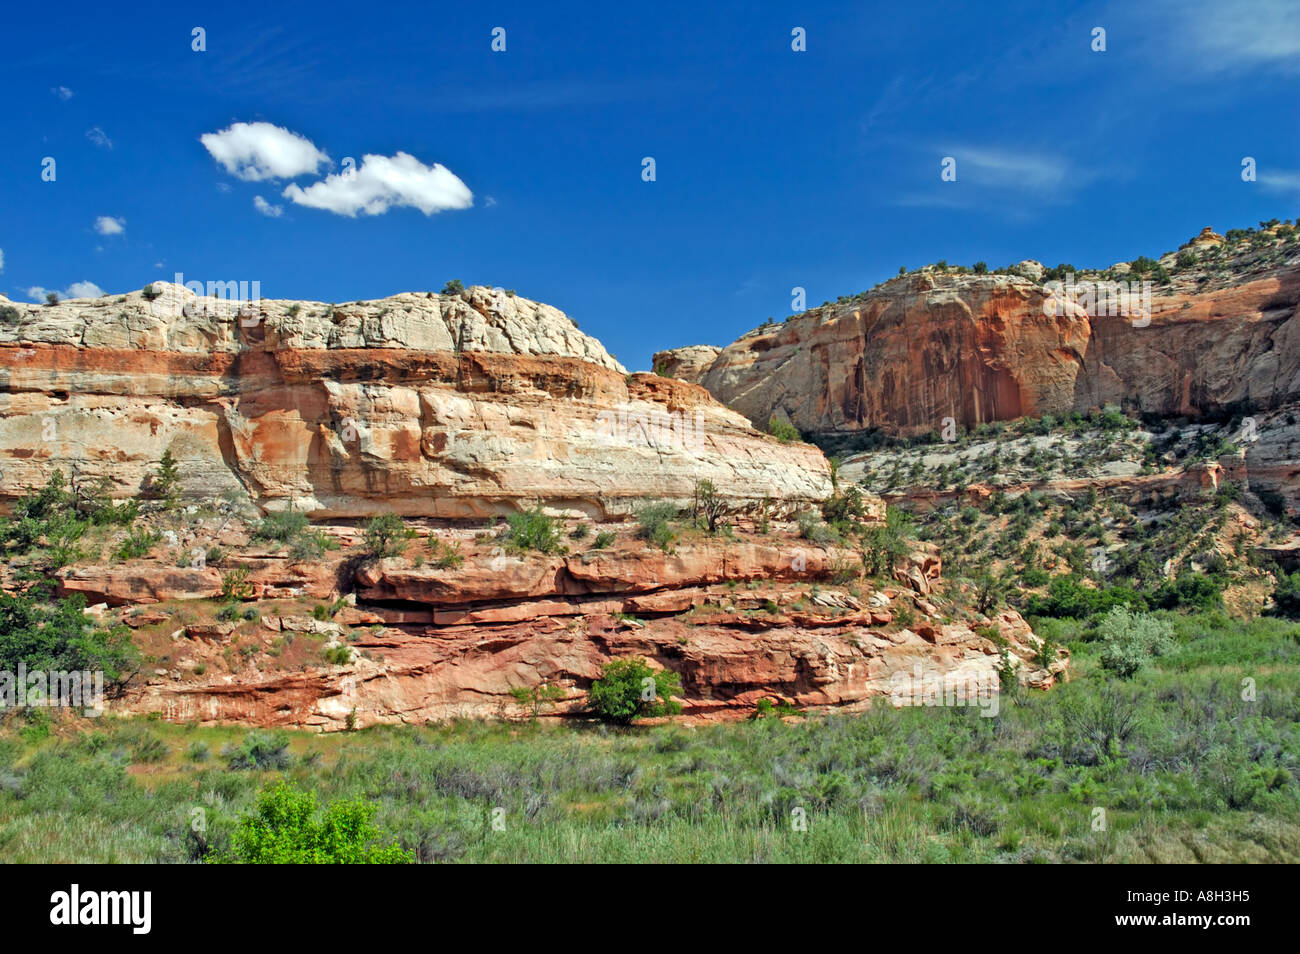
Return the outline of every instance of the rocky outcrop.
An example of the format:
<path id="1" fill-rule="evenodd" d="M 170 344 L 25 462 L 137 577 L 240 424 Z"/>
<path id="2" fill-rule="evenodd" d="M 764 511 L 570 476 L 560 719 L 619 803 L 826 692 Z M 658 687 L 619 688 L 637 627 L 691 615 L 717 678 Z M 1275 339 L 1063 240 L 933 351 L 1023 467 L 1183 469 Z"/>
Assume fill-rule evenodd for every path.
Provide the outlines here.
<path id="1" fill-rule="evenodd" d="M 1300 398 L 1300 267 L 1292 263 L 1227 288 L 1201 292 L 1186 290 L 1151 298 L 1151 317 L 1096 314 L 1083 302 L 1063 301 L 1057 310 L 1047 288 L 1015 275 L 946 274 L 929 269 L 892 280 L 868 293 L 747 334 L 724 349 L 704 371 L 683 360 L 680 372 L 761 426 L 773 415 L 787 418 L 806 435 L 841 435 L 876 429 L 900 435 L 942 431 L 949 419 L 959 427 L 1046 413 L 1058 415 L 1113 403 L 1131 411 L 1167 415 L 1194 415 L 1228 409 L 1264 409 Z"/>
<path id="2" fill-rule="evenodd" d="M 317 517 L 365 517 L 382 511 L 449 519 L 490 518 L 541 503 L 554 512 L 603 517 L 625 514 L 649 500 L 687 501 L 698 479 L 709 479 L 735 510 L 771 497 L 779 508 L 797 508 L 829 494 L 828 466 L 817 449 L 780 443 L 752 429 L 744 417 L 720 405 L 701 387 L 648 374 L 630 375 L 599 343 L 550 306 L 476 286 L 456 295 L 412 294 L 342 305 L 264 300 L 242 303 L 200 296 L 178 285 L 159 284 L 146 293 L 40 306 L 7 306 L 0 320 L 0 502 L 11 500 L 59 469 L 79 479 L 110 478 L 116 497 L 136 496 L 167 449 L 177 460 L 187 496 L 245 496 L 264 509 L 296 508 Z"/>
<path id="3" fill-rule="evenodd" d="M 699 380 L 716 359 L 722 349 L 716 346 L 706 345 L 696 345 L 656 352 L 653 356 L 652 365 L 656 373 L 665 376 L 698 383 Z"/>
<path id="4" fill-rule="evenodd" d="M 671 554 L 628 540 L 612 548 L 561 556 L 513 555 L 471 546 L 465 565 L 446 569 L 395 558 L 367 563 L 357 572 L 355 602 L 327 621 L 281 615 L 233 626 L 192 623 L 171 633 L 167 667 L 132 683 L 124 698 L 109 705 L 117 713 L 161 712 L 168 720 L 270 725 L 328 730 L 381 723 L 415 723 L 452 718 L 521 717 L 530 713 L 511 693 L 545 684 L 563 691 L 553 715 L 582 714 L 588 689 L 608 660 L 634 654 L 679 674 L 686 719 L 742 718 L 753 714 L 760 699 L 805 708 L 861 709 L 882 698 L 897 704 L 926 704 L 909 691 L 935 685 L 978 690 L 985 706 L 996 705 L 1002 639 L 1021 683 L 1047 689 L 1068 669 L 1068 653 L 1054 652 L 1045 668 L 1038 657 L 1041 643 L 1013 610 L 980 623 L 948 622 L 930 602 L 941 568 L 933 552 L 917 552 L 899 574 L 902 585 L 854 592 L 833 584 L 833 575 L 856 554 L 810 544 L 786 532 L 760 540 L 707 538 L 681 542 Z M 286 634 L 302 634 L 294 647 L 320 639 L 355 650 L 345 664 L 303 663 L 293 672 L 278 655 Z"/>

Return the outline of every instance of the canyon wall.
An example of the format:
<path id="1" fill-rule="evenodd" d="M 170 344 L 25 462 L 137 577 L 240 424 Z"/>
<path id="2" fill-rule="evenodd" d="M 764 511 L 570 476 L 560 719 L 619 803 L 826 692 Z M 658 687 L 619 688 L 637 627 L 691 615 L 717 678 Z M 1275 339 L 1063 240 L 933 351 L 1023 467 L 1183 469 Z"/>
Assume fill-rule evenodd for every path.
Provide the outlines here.
<path id="1" fill-rule="evenodd" d="M 1090 316 L 1079 302 L 1044 308 L 1050 294 L 1041 284 L 1011 275 L 946 274 L 928 269 L 892 280 L 869 293 L 748 333 L 707 361 L 707 349 L 677 349 L 656 355 L 656 366 L 706 387 L 715 397 L 763 427 L 771 416 L 784 417 L 808 435 L 841 435 L 877 429 L 896 436 L 941 431 L 945 417 L 967 427 L 990 421 L 1082 411 L 1112 403 L 1131 411 L 1170 415 L 1272 408 L 1300 398 L 1300 268 L 1292 264 L 1211 292 L 1184 291 L 1152 297 L 1150 321 L 1117 315 Z"/>
<path id="2" fill-rule="evenodd" d="M 317 518 L 358 518 L 382 512 L 451 519 L 495 517 L 542 503 L 553 512 L 601 518 L 626 514 L 650 499 L 689 500 L 698 479 L 709 479 L 736 510 L 769 497 L 780 510 L 823 499 L 830 491 L 827 463 L 815 448 L 782 444 L 760 433 L 698 386 L 648 374 L 632 375 L 557 309 L 478 286 L 456 295 L 401 294 L 379 301 L 341 304 L 260 300 L 244 307 L 160 282 L 149 292 L 40 306 L 0 301 L 0 504 L 6 504 L 59 469 L 79 480 L 109 477 L 116 497 L 138 496 L 165 450 L 178 460 L 184 493 L 191 498 L 246 497 L 263 509 L 297 508 Z"/>

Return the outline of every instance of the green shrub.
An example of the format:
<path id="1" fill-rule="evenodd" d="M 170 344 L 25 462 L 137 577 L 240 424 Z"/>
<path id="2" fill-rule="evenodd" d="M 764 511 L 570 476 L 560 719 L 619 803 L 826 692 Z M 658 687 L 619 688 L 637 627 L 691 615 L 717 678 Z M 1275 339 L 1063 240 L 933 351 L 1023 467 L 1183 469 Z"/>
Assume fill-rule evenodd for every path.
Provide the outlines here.
<path id="1" fill-rule="evenodd" d="M 767 432 L 783 443 L 802 442 L 802 436 L 795 426 L 789 422 L 773 415 L 768 419 Z"/>
<path id="2" fill-rule="evenodd" d="M 1293 572 L 1289 574 L 1278 574 L 1278 579 L 1273 595 L 1275 605 L 1274 614 L 1294 619 L 1300 619 L 1300 572 Z"/>
<path id="3" fill-rule="evenodd" d="M 180 491 L 179 471 L 178 465 L 170 450 L 165 449 L 158 466 L 149 476 L 146 494 L 150 499 L 161 501 L 168 509 L 176 505 Z"/>
<path id="4" fill-rule="evenodd" d="M 372 518 L 366 526 L 364 543 L 367 554 L 376 558 L 385 558 L 398 556 L 404 551 L 406 542 L 415 535 L 414 530 L 406 527 L 401 517 L 393 513 L 385 513 Z"/>
<path id="5" fill-rule="evenodd" d="M 675 714 L 681 711 L 681 705 L 670 698 L 681 691 L 680 680 L 676 673 L 665 670 L 654 671 L 643 658 L 634 657 L 609 662 L 604 666 L 601 677 L 593 683 L 589 692 L 589 704 L 592 711 L 604 721 L 627 725 L 637 718 Z"/>
<path id="6" fill-rule="evenodd" d="M 393 864 L 414 862 L 412 855 L 395 843 L 380 844 L 388 839 L 373 823 L 375 807 L 359 797 L 331 803 L 319 816 L 315 794 L 295 790 L 281 779 L 259 793 L 256 812 L 242 816 L 232 837 L 230 851 L 212 860 L 227 863 L 262 864 Z"/>
<path id="7" fill-rule="evenodd" d="M 1173 646 L 1173 629 L 1171 623 L 1147 613 L 1134 613 L 1124 606 L 1115 606 L 1104 617 L 1098 628 L 1101 645 L 1100 659 L 1102 667 L 1122 678 L 1130 678 L 1153 658 L 1166 652 Z"/>
<path id="8" fill-rule="evenodd" d="M 1204 610 L 1210 610 L 1222 607 L 1222 583 L 1207 575 L 1183 571 L 1175 579 L 1163 581 L 1151 597 L 1151 604 L 1156 607 L 1167 609 L 1184 608 Z"/>
<path id="9" fill-rule="evenodd" d="M 291 510 L 270 512 L 260 520 L 252 535 L 254 540 L 268 540 L 286 544 L 291 543 L 307 529 L 309 520 L 306 514 Z"/>
<path id="10" fill-rule="evenodd" d="M 161 540 L 161 534 L 141 529 L 132 531 L 120 545 L 115 553 L 116 558 L 123 561 L 145 558 L 156 544 Z"/>
<path id="11" fill-rule="evenodd" d="M 289 557 L 292 562 L 310 562 L 320 560 L 326 552 L 338 549 L 339 545 L 338 541 L 324 531 L 307 531 L 292 539 L 289 549 Z"/>
<path id="12" fill-rule="evenodd" d="M 1118 606 L 1128 606 L 1143 610 L 1146 606 L 1146 600 L 1141 594 L 1127 586 L 1116 586 L 1097 589 L 1084 585 L 1081 576 L 1076 573 L 1052 577 L 1046 596 L 1031 594 L 1025 604 L 1025 615 L 1064 618 L 1087 619 Z"/>
<path id="13" fill-rule="evenodd" d="M 461 567 L 464 563 L 465 559 L 460 543 L 455 541 L 449 542 L 434 542 L 431 548 L 435 558 L 433 565 L 440 569 L 453 569 Z"/>
<path id="14" fill-rule="evenodd" d="M 229 768 L 233 770 L 281 770 L 288 767 L 292 758 L 288 750 L 289 740 L 286 734 L 253 730 L 248 733 L 238 745 L 229 744 L 223 748 L 222 754 L 227 758 Z"/>
<path id="15" fill-rule="evenodd" d="M 341 666 L 349 664 L 352 659 L 352 651 L 350 647 L 344 644 L 339 644 L 334 646 L 328 647 L 323 649 L 321 654 L 324 661 L 329 664 L 334 665 Z"/>
<path id="16" fill-rule="evenodd" d="M 546 554 L 558 553 L 564 549 L 561 539 L 560 520 L 545 514 L 539 503 L 533 510 L 508 515 L 504 536 L 508 549 L 515 552 L 537 551 Z"/>
<path id="17" fill-rule="evenodd" d="M 54 602 L 38 587 L 24 592 L 11 594 L 0 591 L 0 671 L 16 672 L 20 663 L 29 671 L 103 671 L 106 686 L 116 688 L 124 684 L 139 668 L 140 656 L 125 625 L 98 630 L 90 627 L 85 612 L 85 598 L 79 594 Z"/>
<path id="18" fill-rule="evenodd" d="M 448 295 L 462 295 L 465 289 L 462 283 L 459 279 L 452 279 L 445 284 L 442 290 L 441 294 Z"/>
<path id="19" fill-rule="evenodd" d="M 249 570 L 245 567 L 238 567 L 222 574 L 221 597 L 226 600 L 242 600 L 252 598 L 252 585 L 248 582 Z"/>
<path id="20" fill-rule="evenodd" d="M 615 532 L 610 530 L 604 530 L 597 533 L 592 544 L 592 549 L 598 550 L 607 548 L 611 546 L 615 543 L 617 536 Z"/>
<path id="21" fill-rule="evenodd" d="M 678 516 L 678 509 L 670 503 L 655 503 L 642 508 L 636 515 L 639 527 L 637 533 L 639 538 L 667 552 L 676 537 L 670 522 Z"/>
<path id="22" fill-rule="evenodd" d="M 912 529 L 912 517 L 907 512 L 895 507 L 887 507 L 885 522 L 868 528 L 864 534 L 861 554 L 864 570 L 870 576 L 890 575 L 908 551 L 907 535 Z"/>

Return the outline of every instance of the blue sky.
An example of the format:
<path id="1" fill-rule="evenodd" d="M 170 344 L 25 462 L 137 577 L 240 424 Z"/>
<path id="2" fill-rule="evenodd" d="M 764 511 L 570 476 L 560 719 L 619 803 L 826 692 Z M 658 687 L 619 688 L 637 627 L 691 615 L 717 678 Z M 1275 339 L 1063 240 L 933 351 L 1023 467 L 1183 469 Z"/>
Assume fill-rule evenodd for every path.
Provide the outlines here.
<path id="1" fill-rule="evenodd" d="M 440 287 L 449 279 L 506 287 L 565 310 L 631 368 L 648 368 L 653 350 L 692 343 L 724 344 L 766 319 L 790 313 L 792 286 L 806 287 L 809 304 L 861 291 L 907 267 L 938 260 L 1001 265 L 1027 258 L 1096 266 L 1172 249 L 1207 224 L 1220 230 L 1300 215 L 1300 2 L 1007 3 L 757 3 L 705 5 L 657 0 L 653 4 L 582 5 L 515 3 L 391 6 L 322 2 L 279 10 L 273 4 L 143 5 L 123 14 L 99 4 L 6 4 L 0 18 L 4 38 L 0 226 L 0 292 L 31 301 L 30 289 L 130 291 L 156 279 L 259 280 L 265 297 L 344 301 Z M 225 168 L 199 139 L 242 123 L 279 127 L 321 157 L 310 172 L 251 180 L 303 166 L 293 155 Z M 350 216 L 347 184 L 325 180 L 350 156 L 368 183 L 402 152 L 417 174 L 369 209 L 409 200 L 440 212 L 399 204 Z M 957 182 L 940 181 L 942 157 L 957 158 Z M 310 197 L 319 182 L 322 208 L 298 203 L 285 190 Z M 1241 160 L 1256 159 L 1257 181 L 1242 182 Z M 791 50 L 792 28 L 805 28 L 807 51 Z M 1093 27 L 1106 29 L 1106 52 L 1091 50 Z M 506 51 L 492 52 L 492 28 L 505 28 Z M 56 181 L 41 181 L 43 158 L 56 159 Z M 194 26 L 206 30 L 206 51 L 191 50 Z M 644 156 L 655 157 L 656 181 L 642 181 Z"/>

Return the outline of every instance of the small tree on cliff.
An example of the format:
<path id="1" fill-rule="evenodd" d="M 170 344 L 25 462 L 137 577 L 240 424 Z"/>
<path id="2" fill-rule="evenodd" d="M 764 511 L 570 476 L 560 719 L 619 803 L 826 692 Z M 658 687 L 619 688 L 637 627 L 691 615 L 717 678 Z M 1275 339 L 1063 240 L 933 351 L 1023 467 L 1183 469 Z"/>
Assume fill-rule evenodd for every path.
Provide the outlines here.
<path id="1" fill-rule="evenodd" d="M 711 482 L 706 479 L 700 479 L 695 486 L 693 504 L 693 515 L 697 521 L 701 519 L 705 521 L 709 533 L 714 533 L 717 529 L 718 522 L 726 510 L 726 503 Z"/>
<path id="2" fill-rule="evenodd" d="M 177 462 L 168 448 L 162 455 L 158 468 L 150 474 L 148 496 L 152 499 L 161 501 L 169 509 L 175 506 L 180 490 L 179 470 Z"/>
<path id="3" fill-rule="evenodd" d="M 906 535 L 911 525 L 911 516 L 898 508 L 887 507 L 885 523 L 868 528 L 864 534 L 861 555 L 864 570 L 870 577 L 891 574 L 898 563 L 906 556 L 908 550 Z"/>
<path id="4" fill-rule="evenodd" d="M 367 524 L 365 535 L 365 545 L 367 553 L 372 557 L 379 558 L 399 556 L 405 549 L 406 542 L 415 535 L 414 530 L 407 528 L 401 518 L 393 513 L 386 513 L 375 517 Z"/>
<path id="5" fill-rule="evenodd" d="M 590 709 L 604 721 L 625 725 L 639 717 L 652 717 L 679 713 L 682 706 L 670 697 L 681 692 L 678 674 L 665 670 L 654 671 L 643 658 L 633 657 L 614 661 L 605 664 L 601 677 L 592 684 L 589 694 Z"/>

